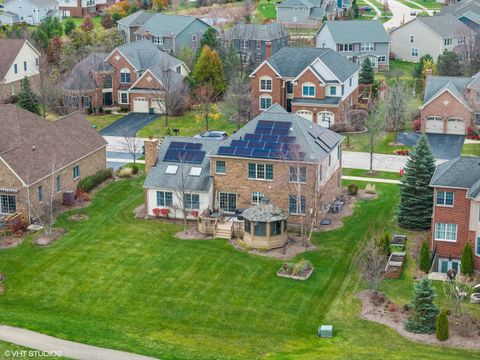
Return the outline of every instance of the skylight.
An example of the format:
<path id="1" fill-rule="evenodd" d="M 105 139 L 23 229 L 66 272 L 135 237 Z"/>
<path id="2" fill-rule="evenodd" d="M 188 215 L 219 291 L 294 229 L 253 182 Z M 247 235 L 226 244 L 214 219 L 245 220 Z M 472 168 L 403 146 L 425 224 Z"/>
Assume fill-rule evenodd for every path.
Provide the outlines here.
<path id="1" fill-rule="evenodd" d="M 202 169 L 201 167 L 191 167 L 189 174 L 191 176 L 200 176 Z"/>
<path id="2" fill-rule="evenodd" d="M 178 170 L 178 166 L 176 165 L 168 165 L 165 172 L 167 174 L 172 174 L 172 175 L 176 174 L 177 170 Z"/>

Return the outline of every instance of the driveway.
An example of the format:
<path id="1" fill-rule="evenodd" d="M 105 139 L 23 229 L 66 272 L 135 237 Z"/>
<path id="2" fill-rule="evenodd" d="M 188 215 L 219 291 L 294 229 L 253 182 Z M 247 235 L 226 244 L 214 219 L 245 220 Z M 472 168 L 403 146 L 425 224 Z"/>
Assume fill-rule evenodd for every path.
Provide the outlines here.
<path id="1" fill-rule="evenodd" d="M 107 136 L 135 137 L 137 132 L 159 118 L 160 116 L 159 114 L 137 113 L 130 113 L 116 121 L 100 131 L 100 135 Z"/>
<path id="2" fill-rule="evenodd" d="M 389 9 L 392 13 L 392 17 L 388 21 L 384 23 L 384 27 L 388 30 L 398 27 L 403 24 L 410 21 L 416 17 L 411 15 L 411 11 L 416 9 L 412 9 L 406 5 L 399 2 L 395 0 L 388 0 Z M 384 0 L 381 0 L 381 4 L 385 2 Z"/>
<path id="3" fill-rule="evenodd" d="M 426 133 L 427 139 L 432 149 L 434 156 L 438 159 L 444 159 L 448 160 L 457 158 L 461 155 L 461 151 L 463 146 L 465 137 L 461 135 L 435 134 L 430 133 Z M 419 138 L 420 134 L 412 132 L 408 133 L 402 133 L 398 134 L 397 141 L 404 144 L 408 146 L 415 146 Z"/>

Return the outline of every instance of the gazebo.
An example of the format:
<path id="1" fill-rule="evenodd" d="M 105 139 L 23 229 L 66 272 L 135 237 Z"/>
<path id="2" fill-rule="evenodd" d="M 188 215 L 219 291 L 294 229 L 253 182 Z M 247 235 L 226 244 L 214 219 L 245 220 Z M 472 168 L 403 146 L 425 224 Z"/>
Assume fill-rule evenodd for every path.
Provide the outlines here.
<path id="1" fill-rule="evenodd" d="M 287 241 L 287 219 L 290 214 L 286 211 L 271 204 L 265 199 L 263 203 L 256 205 L 246 210 L 241 214 L 244 219 L 244 234 L 243 241 L 249 246 L 254 248 L 269 249 L 283 247 Z"/>

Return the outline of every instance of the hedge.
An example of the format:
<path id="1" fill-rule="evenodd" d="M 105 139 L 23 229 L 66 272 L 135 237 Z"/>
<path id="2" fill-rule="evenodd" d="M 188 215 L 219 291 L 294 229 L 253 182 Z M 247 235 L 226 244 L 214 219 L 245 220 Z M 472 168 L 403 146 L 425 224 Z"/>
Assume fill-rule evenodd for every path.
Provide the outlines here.
<path id="1" fill-rule="evenodd" d="M 81 189 L 82 191 L 87 192 L 91 191 L 93 188 L 97 186 L 103 182 L 107 179 L 112 177 L 113 175 L 113 170 L 111 169 L 105 169 L 97 171 L 94 175 L 92 175 L 84 178 L 80 180 L 77 186 L 77 189 Z"/>

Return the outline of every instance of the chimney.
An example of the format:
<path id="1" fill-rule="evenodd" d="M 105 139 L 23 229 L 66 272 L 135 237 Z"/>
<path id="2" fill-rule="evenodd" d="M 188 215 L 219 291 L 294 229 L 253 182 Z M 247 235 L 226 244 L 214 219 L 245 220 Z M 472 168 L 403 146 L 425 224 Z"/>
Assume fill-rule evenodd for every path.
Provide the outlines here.
<path id="1" fill-rule="evenodd" d="M 265 48 L 265 58 L 266 60 L 270 58 L 272 54 L 271 43 L 269 40 L 267 43 L 266 41 Z"/>
<path id="2" fill-rule="evenodd" d="M 155 166 L 156 162 L 158 158 L 158 143 L 159 145 L 158 139 L 149 138 L 151 139 L 145 139 L 144 143 L 145 159 L 145 164 L 146 174 L 147 176 L 149 172 L 152 167 Z"/>

